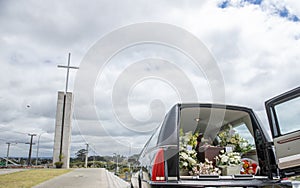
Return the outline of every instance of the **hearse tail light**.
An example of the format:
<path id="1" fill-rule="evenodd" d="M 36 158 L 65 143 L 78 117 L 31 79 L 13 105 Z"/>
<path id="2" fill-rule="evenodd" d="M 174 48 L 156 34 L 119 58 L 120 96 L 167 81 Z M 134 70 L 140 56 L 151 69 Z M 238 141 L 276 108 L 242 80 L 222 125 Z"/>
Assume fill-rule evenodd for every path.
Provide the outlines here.
<path id="1" fill-rule="evenodd" d="M 165 181 L 165 168 L 164 155 L 164 151 L 163 149 L 159 149 L 157 153 L 156 154 L 153 167 L 152 170 L 152 176 L 151 180 L 154 181 Z"/>

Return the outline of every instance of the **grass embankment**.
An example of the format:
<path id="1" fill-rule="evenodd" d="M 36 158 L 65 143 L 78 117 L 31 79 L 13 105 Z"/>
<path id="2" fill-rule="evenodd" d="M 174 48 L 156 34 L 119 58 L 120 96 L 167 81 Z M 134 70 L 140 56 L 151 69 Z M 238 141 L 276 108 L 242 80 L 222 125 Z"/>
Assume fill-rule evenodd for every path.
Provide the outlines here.
<path id="1" fill-rule="evenodd" d="M 26 170 L 24 171 L 7 174 L 0 175 L 0 188 L 29 188 L 43 182 L 52 178 L 56 176 L 58 176 L 71 171 L 70 169 L 33 169 L 31 170 Z"/>
<path id="2" fill-rule="evenodd" d="M 292 180 L 300 181 L 300 176 L 298 176 L 290 178 Z"/>

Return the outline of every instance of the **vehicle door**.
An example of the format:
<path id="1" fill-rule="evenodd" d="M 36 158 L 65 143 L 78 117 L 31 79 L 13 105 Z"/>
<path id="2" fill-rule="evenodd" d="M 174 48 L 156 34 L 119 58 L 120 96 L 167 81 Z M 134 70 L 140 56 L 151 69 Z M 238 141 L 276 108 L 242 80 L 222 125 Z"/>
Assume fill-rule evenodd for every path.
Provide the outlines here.
<path id="1" fill-rule="evenodd" d="M 300 174 L 300 87 L 299 87 L 275 97 L 265 102 L 265 105 L 267 113 L 270 126 L 272 133 L 277 163 L 278 168 L 281 176 L 286 177 L 292 176 Z"/>

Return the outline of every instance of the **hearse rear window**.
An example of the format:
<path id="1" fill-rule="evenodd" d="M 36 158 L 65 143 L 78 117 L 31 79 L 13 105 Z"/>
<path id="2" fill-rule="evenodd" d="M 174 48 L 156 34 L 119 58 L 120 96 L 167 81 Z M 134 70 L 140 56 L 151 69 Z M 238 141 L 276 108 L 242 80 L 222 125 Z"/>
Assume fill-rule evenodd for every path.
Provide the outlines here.
<path id="1" fill-rule="evenodd" d="M 181 109 L 180 114 L 179 145 L 179 158 L 180 174 L 181 176 L 200 175 L 232 175 L 249 174 L 253 175 L 257 174 L 259 169 L 258 160 L 253 134 L 253 130 L 250 115 L 246 112 L 239 110 L 233 110 L 218 108 L 189 107 Z"/>

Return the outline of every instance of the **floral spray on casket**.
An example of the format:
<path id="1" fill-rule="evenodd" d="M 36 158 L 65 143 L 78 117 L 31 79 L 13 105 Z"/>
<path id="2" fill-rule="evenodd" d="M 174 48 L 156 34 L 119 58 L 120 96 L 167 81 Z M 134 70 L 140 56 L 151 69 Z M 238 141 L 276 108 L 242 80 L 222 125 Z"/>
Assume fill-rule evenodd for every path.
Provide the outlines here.
<path id="1" fill-rule="evenodd" d="M 236 152 L 226 152 L 223 150 L 222 150 L 220 155 L 216 157 L 217 166 L 221 168 L 222 170 L 222 175 L 231 175 L 240 174 L 242 162 L 241 158 L 240 153 Z"/>
<path id="2" fill-rule="evenodd" d="M 214 166 L 212 161 L 210 161 L 206 159 L 203 163 L 198 161 L 197 156 L 197 151 L 196 153 L 198 141 L 196 140 L 199 139 L 199 133 L 194 134 L 190 131 L 185 133 L 184 134 L 181 128 L 180 131 L 180 144 L 179 159 L 180 175 L 218 175 L 221 173 L 220 169 Z"/>

